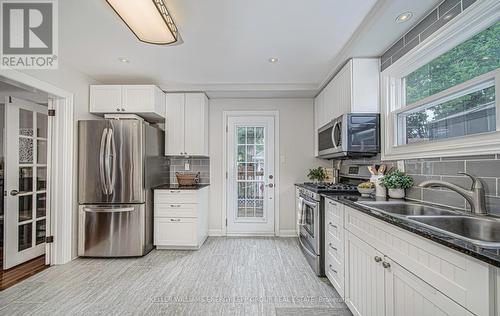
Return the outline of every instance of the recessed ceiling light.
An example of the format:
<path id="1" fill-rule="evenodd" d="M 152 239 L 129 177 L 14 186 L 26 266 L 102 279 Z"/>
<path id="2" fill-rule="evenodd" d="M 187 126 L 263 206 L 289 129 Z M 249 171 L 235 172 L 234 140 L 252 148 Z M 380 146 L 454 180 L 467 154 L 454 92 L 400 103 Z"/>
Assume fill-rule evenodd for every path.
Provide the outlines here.
<path id="1" fill-rule="evenodd" d="M 276 63 L 280 60 L 276 57 L 272 57 L 267 60 L 271 63 Z"/>
<path id="2" fill-rule="evenodd" d="M 412 12 L 405 12 L 397 16 L 396 21 L 398 23 L 403 23 L 409 21 L 412 17 L 413 16 Z"/>
<path id="3" fill-rule="evenodd" d="M 482 60 L 488 60 L 491 58 L 488 56 L 484 56 L 483 55 Z"/>
<path id="4" fill-rule="evenodd" d="M 126 58 L 122 57 L 118 58 L 119 61 L 123 63 L 130 63 L 130 60 Z"/>

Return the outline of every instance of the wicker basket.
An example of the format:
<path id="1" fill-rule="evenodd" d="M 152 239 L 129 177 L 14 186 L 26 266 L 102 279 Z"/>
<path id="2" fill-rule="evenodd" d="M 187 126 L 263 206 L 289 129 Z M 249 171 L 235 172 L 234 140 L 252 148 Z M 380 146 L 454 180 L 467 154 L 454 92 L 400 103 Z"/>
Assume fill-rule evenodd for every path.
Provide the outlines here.
<path id="1" fill-rule="evenodd" d="M 179 186 L 195 186 L 199 183 L 200 179 L 200 173 L 184 173 L 176 172 L 176 176 Z"/>

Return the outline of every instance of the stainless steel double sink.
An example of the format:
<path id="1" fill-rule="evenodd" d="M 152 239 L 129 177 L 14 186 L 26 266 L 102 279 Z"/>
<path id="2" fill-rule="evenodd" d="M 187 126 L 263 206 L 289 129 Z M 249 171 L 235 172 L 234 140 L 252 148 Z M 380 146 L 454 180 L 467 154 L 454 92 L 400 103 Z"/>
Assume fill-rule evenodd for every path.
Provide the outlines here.
<path id="1" fill-rule="evenodd" d="M 411 202 L 403 201 L 362 201 L 356 203 L 374 210 L 411 221 L 419 223 L 428 228 L 449 235 L 458 239 L 466 240 L 475 245 L 487 248 L 500 248 L 500 219 L 492 216 L 479 216 L 449 209 Z"/>

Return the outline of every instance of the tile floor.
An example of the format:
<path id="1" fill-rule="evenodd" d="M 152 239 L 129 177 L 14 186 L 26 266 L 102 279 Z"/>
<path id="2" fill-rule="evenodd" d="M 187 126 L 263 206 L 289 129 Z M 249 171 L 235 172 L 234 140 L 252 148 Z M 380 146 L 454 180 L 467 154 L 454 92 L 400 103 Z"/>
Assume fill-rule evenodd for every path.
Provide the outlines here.
<path id="1" fill-rule="evenodd" d="M 52 267 L 0 293 L 0 315 L 204 315 L 351 315 L 335 290 L 326 279 L 316 277 L 306 262 L 295 238 L 240 238 L 210 237 L 199 251 L 153 251 L 145 257 L 129 259 L 77 259 L 65 265 Z"/>

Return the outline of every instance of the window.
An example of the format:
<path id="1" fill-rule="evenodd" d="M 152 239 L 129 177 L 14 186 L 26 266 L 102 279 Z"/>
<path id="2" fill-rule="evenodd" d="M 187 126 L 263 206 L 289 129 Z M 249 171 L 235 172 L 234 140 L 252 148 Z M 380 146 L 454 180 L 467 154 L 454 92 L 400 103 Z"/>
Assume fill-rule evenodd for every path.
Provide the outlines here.
<path id="1" fill-rule="evenodd" d="M 498 17 L 485 7 L 474 12 L 470 11 L 463 12 L 454 22 L 447 25 L 388 68 L 382 74 L 383 105 L 382 110 L 385 123 L 383 159 L 404 159 L 489 153 L 500 151 L 500 111 L 497 95 L 500 80 L 500 24 Z"/>

